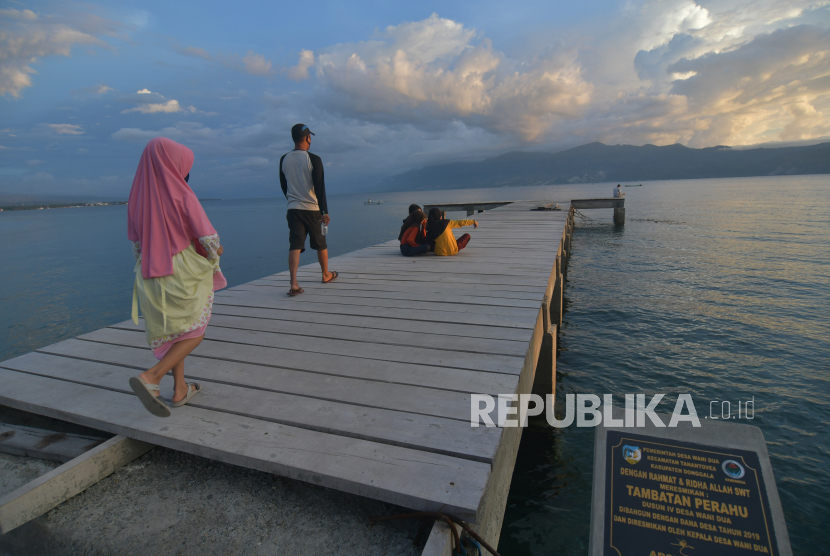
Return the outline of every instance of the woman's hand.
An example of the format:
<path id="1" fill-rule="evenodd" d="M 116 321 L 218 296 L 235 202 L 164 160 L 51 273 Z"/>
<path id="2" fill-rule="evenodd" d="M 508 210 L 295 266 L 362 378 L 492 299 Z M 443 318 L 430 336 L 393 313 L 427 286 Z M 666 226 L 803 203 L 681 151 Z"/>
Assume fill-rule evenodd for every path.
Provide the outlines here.
<path id="1" fill-rule="evenodd" d="M 218 256 L 222 256 L 223 254 L 223 246 L 220 245 L 216 252 Z"/>

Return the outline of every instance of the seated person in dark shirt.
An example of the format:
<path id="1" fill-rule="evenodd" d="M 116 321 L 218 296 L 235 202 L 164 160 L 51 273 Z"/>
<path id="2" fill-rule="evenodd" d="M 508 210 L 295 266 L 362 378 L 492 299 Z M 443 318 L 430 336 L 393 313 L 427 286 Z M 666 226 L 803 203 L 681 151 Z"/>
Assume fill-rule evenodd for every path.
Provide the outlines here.
<path id="1" fill-rule="evenodd" d="M 423 224 L 426 219 L 425 215 L 419 208 L 410 213 L 410 215 L 404 222 L 404 229 L 400 239 L 401 243 L 400 246 L 401 254 L 405 256 L 414 256 L 424 254 L 430 252 L 431 246 L 425 242 L 425 233 Z"/>

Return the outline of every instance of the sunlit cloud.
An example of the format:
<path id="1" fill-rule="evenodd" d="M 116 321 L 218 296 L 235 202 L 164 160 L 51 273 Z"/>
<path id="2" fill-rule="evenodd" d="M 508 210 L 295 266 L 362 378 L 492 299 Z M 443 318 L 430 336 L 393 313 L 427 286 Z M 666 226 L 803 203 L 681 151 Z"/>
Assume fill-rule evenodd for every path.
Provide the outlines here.
<path id="1" fill-rule="evenodd" d="M 0 11 L 0 94 L 18 98 L 21 92 L 33 84 L 32 77 L 36 72 L 33 65 L 43 58 L 57 55 L 69 57 L 73 46 L 79 45 L 107 47 L 100 37 L 106 35 L 114 35 L 118 27 L 117 23 L 89 14 L 77 14 L 73 17 L 64 19 L 56 16 L 43 17 L 30 10 L 5 9 Z"/>

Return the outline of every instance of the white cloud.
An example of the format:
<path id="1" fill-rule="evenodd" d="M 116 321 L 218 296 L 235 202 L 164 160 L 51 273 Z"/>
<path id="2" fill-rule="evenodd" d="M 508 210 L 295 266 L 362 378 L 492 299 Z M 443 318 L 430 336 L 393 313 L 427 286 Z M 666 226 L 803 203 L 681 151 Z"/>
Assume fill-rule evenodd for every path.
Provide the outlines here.
<path id="1" fill-rule="evenodd" d="M 62 135 L 80 135 L 85 133 L 82 126 L 78 125 L 70 124 L 43 124 L 48 128 L 55 133 Z"/>
<path id="2" fill-rule="evenodd" d="M 297 65 L 288 69 L 288 74 L 289 78 L 299 81 L 304 80 L 309 78 L 308 69 L 314 66 L 315 60 L 313 51 L 307 50 L 301 50 L 298 63 Z"/>
<path id="3" fill-rule="evenodd" d="M 137 112 L 147 114 L 188 112 L 194 114 L 216 115 L 215 111 L 209 113 L 199 110 L 192 105 L 184 107 L 176 99 L 166 99 L 163 95 L 153 92 L 146 88 L 143 88 L 132 95 L 128 95 L 121 98 L 120 101 L 136 104 L 133 108 L 121 110 L 122 114 Z"/>
<path id="4" fill-rule="evenodd" d="M 17 99 L 23 89 L 32 86 L 32 74 L 37 73 L 32 66 L 41 58 L 57 55 L 70 56 L 72 47 L 78 45 L 107 47 L 99 37 L 114 34 L 118 24 L 92 15 L 83 14 L 72 17 L 41 16 L 29 10 L 4 9 L 0 11 L 0 95 L 8 95 Z"/>
<path id="5" fill-rule="evenodd" d="M 122 110 L 121 113 L 125 113 L 138 112 L 147 114 L 160 113 L 175 113 L 183 111 L 177 100 L 172 99 L 162 103 L 151 103 L 141 104 L 133 108 Z"/>
<path id="6" fill-rule="evenodd" d="M 434 15 L 426 20 L 389 27 L 374 40 L 359 43 L 335 45 L 314 54 L 314 66 L 318 80 L 326 90 L 317 101 L 345 116 L 412 122 L 433 118 L 448 119 L 459 118 L 469 124 L 495 131 L 505 131 L 530 141 L 540 138 L 553 125 L 563 119 L 578 117 L 590 100 L 593 87 L 583 79 L 575 51 L 562 50 L 523 60 L 512 60 L 492 48 L 490 41 L 460 24 Z M 295 69 L 304 67 L 303 57 Z M 304 51 L 305 61 L 312 60 Z"/>

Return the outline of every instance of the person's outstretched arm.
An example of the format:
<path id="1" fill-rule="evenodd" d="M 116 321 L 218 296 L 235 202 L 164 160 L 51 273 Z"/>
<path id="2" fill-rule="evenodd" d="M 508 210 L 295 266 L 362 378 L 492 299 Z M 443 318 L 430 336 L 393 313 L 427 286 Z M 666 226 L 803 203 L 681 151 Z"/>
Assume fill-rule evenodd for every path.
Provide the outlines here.
<path id="1" fill-rule="evenodd" d="M 457 228 L 467 226 L 473 226 L 477 228 L 478 224 L 476 220 L 450 220 L 448 228 Z"/>

